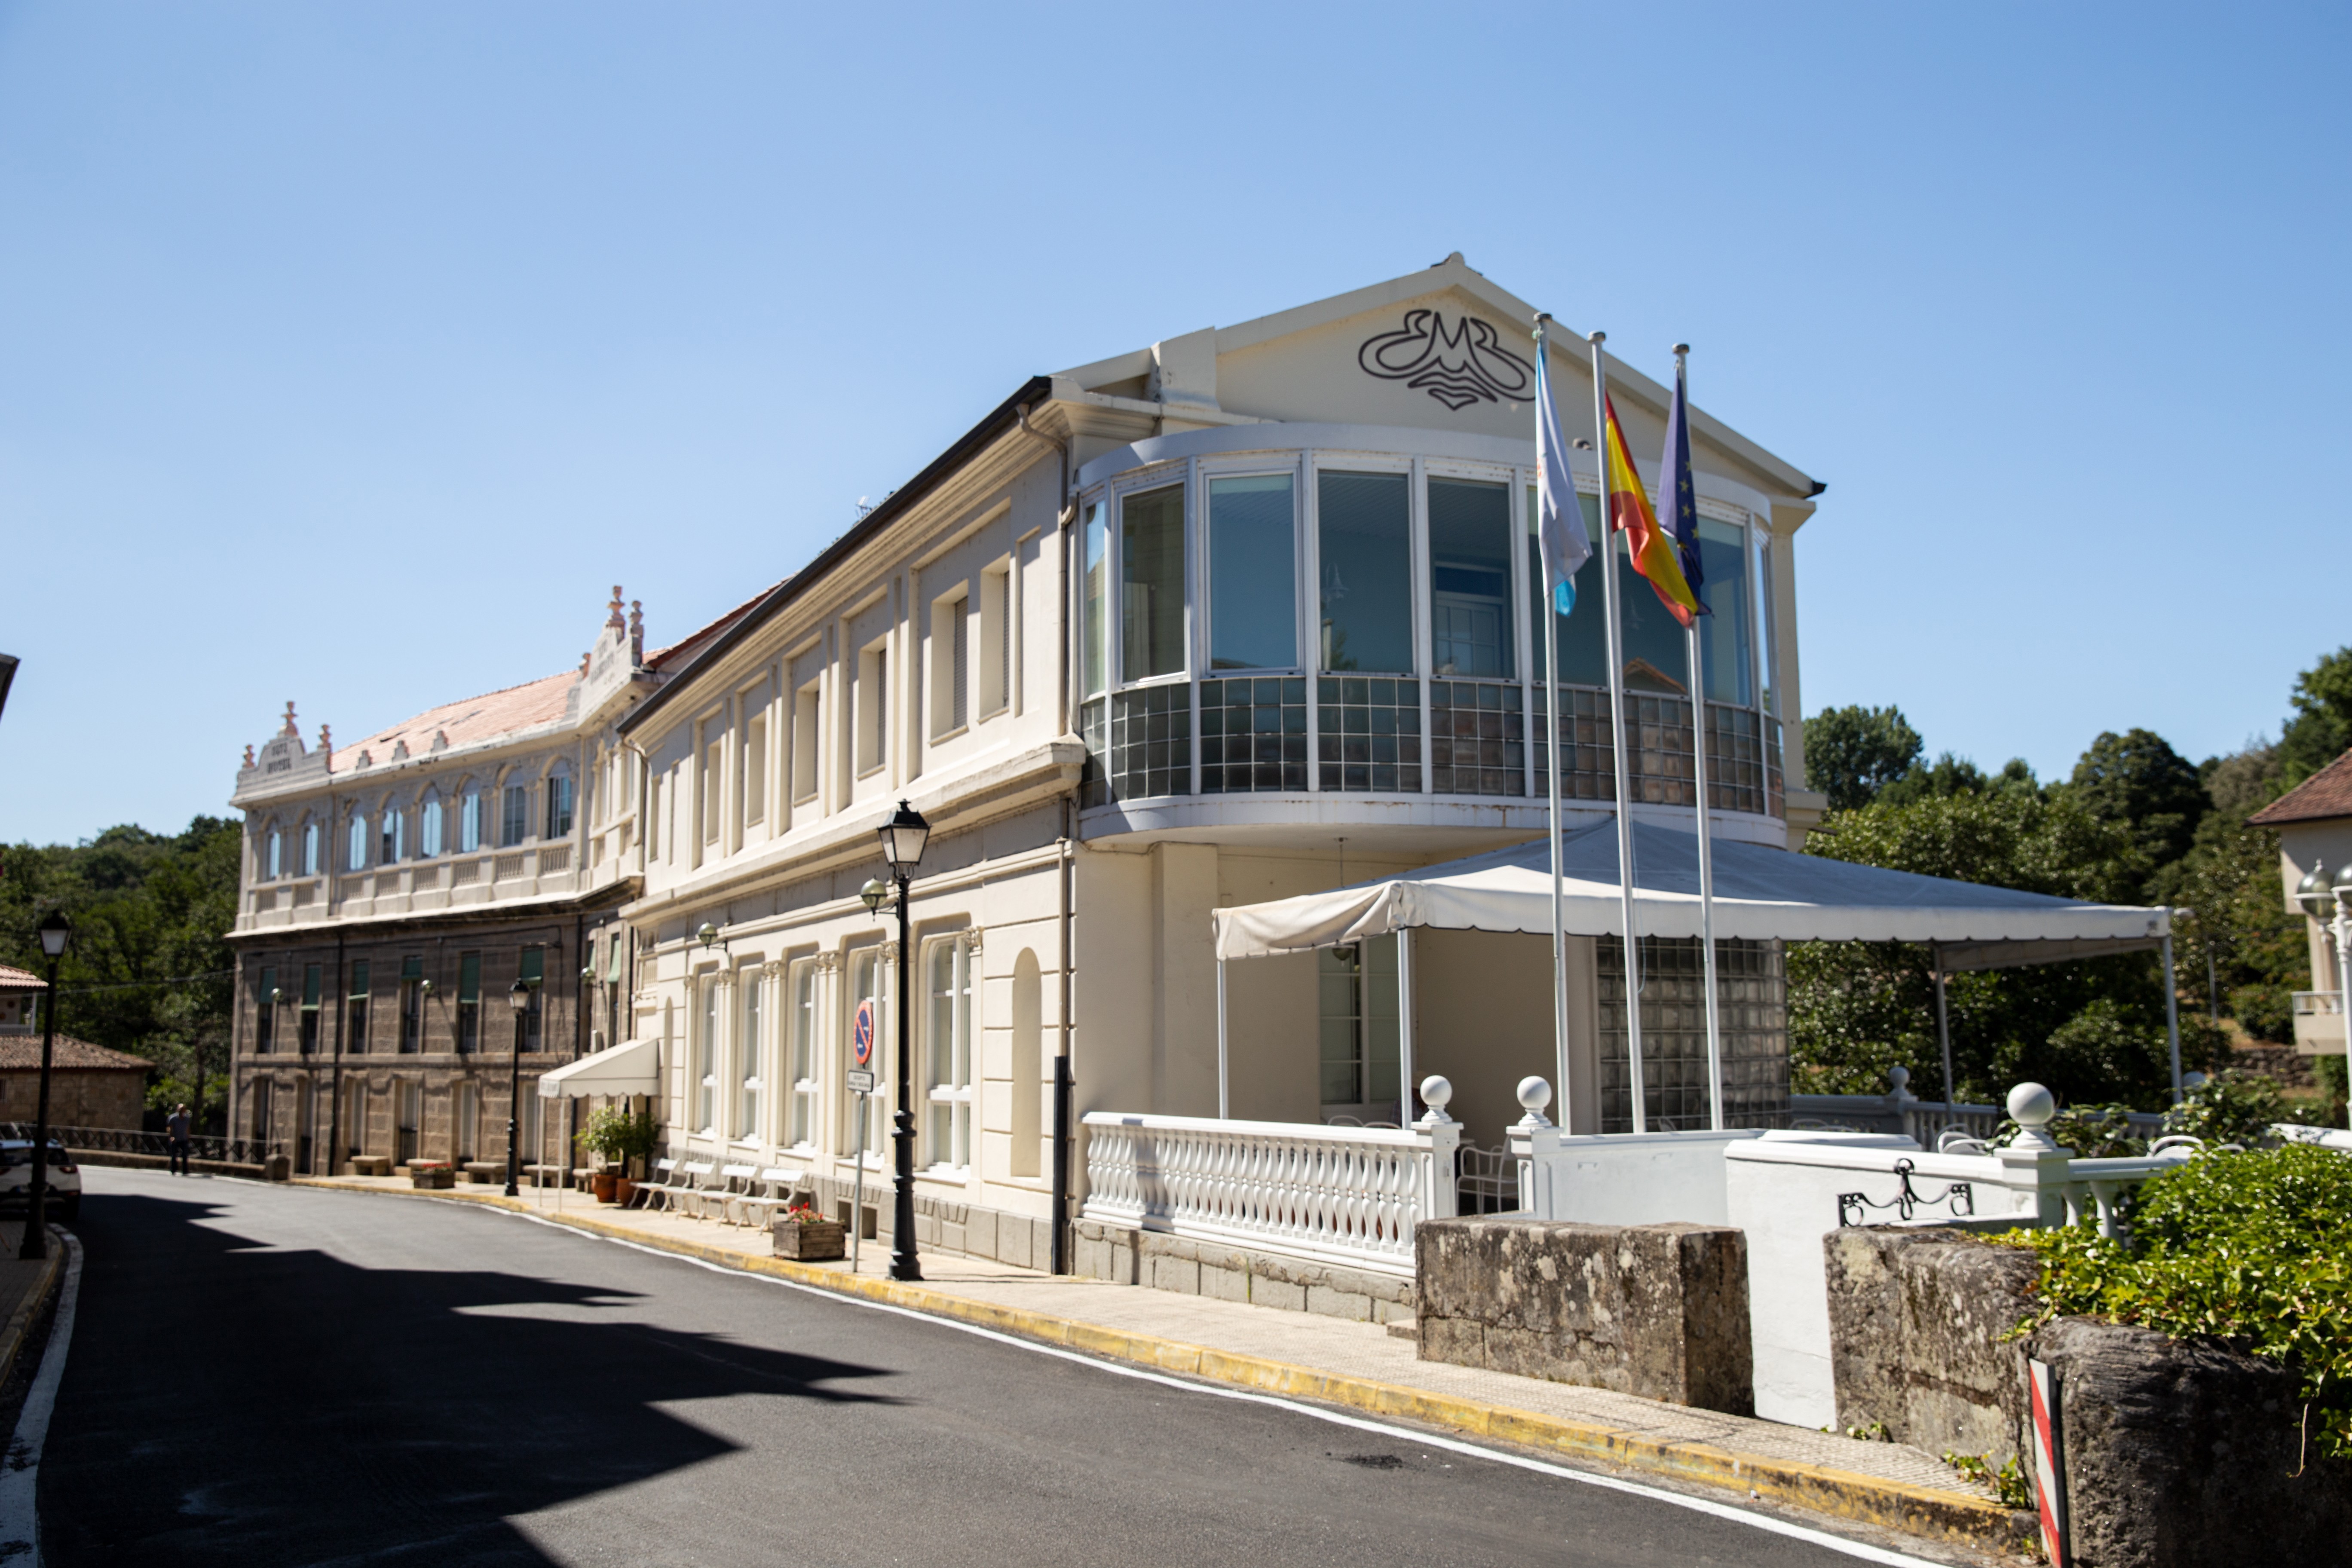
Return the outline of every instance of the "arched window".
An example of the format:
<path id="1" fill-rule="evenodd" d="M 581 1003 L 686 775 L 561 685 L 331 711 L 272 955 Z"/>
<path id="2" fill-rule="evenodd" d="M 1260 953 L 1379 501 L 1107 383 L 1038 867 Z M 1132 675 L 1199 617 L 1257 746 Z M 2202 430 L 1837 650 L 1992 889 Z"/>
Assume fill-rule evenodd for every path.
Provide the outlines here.
<path id="1" fill-rule="evenodd" d="M 479 786 L 470 781 L 461 787 L 458 837 L 459 853 L 474 853 L 481 848 L 485 839 L 485 798 Z"/>
<path id="2" fill-rule="evenodd" d="M 528 787 L 518 773 L 512 776 L 502 791 L 499 845 L 502 848 L 521 844 L 528 836 L 529 819 Z"/>
<path id="3" fill-rule="evenodd" d="M 546 816 L 544 838 L 556 841 L 568 837 L 572 830 L 573 816 L 573 783 L 568 763 L 558 761 L 551 771 L 546 783 Z"/>
<path id="4" fill-rule="evenodd" d="M 321 867 L 323 835 L 321 826 L 316 819 L 305 821 L 301 832 L 301 872 L 306 877 L 318 875 Z"/>
<path id="5" fill-rule="evenodd" d="M 427 794 L 420 813 L 419 856 L 430 859 L 441 856 L 444 847 L 443 805 L 436 790 Z"/>
<path id="6" fill-rule="evenodd" d="M 365 813 L 354 812 L 349 820 L 347 851 L 347 870 L 357 871 L 364 868 L 367 863 L 368 836 L 368 820 Z"/>
<path id="7" fill-rule="evenodd" d="M 264 837 L 264 877 L 268 879 L 278 879 L 283 873 L 283 832 L 274 822 L 266 831 Z"/>
<path id="8" fill-rule="evenodd" d="M 380 834 L 380 864 L 394 865 L 404 857 L 404 812 L 388 801 L 383 812 Z"/>

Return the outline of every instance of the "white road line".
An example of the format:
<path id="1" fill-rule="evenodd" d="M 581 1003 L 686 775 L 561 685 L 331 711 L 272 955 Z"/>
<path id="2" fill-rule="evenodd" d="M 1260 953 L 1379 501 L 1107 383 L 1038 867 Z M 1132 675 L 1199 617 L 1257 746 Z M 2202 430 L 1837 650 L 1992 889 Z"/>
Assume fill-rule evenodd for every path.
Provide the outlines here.
<path id="1" fill-rule="evenodd" d="M 657 1258 L 961 1331 L 1024 1351 L 1063 1359 L 1121 1376 L 1213 1396 L 1274 1406 L 1322 1421 L 1574 1482 L 1647 1499 L 1803 1542 L 1886 1568 L 1949 1568 L 1946 1564 L 1883 1549 L 1720 1502 L 1690 1496 L 1347 1414 L 1279 1396 L 1170 1375 L 1015 1336 L 967 1322 L 763 1274 L 753 1273 L 617 1237 L 595 1234 L 534 1215 L 456 1200 L 436 1200 L 541 1225 L 582 1238 L 605 1242 Z"/>
<path id="2" fill-rule="evenodd" d="M 80 1244 L 70 1233 L 54 1233 L 59 1235 L 68 1255 L 50 1335 L 39 1367 L 30 1386 L 0 1469 L 0 1559 L 28 1552 L 30 1568 L 39 1568 L 41 1558 L 37 1505 L 38 1468 L 71 1338 L 83 1258 Z"/>

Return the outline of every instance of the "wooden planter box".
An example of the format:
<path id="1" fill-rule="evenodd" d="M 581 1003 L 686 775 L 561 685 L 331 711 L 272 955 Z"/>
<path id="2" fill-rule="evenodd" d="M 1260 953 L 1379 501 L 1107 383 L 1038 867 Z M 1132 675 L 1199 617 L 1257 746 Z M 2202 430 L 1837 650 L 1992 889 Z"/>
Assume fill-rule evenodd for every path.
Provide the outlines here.
<path id="1" fill-rule="evenodd" d="M 845 1256 L 845 1226 L 836 1222 L 821 1220 L 806 1222 L 778 1218 L 771 1223 L 775 1256 L 806 1261 L 840 1259 Z"/>
<path id="2" fill-rule="evenodd" d="M 454 1188 L 456 1172 L 448 1167 L 435 1168 L 411 1168 L 410 1174 L 414 1188 L 430 1190 Z"/>

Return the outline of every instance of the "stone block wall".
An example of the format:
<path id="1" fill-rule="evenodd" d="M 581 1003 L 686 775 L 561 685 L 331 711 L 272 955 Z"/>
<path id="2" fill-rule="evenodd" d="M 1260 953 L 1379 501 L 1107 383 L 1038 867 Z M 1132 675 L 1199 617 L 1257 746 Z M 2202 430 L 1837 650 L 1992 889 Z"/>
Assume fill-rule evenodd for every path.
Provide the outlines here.
<path id="1" fill-rule="evenodd" d="M 1420 1357 L 1616 1391 L 1743 1415 L 1753 1412 L 1753 1386 L 1744 1234 L 1734 1228 L 1680 1224 L 1618 1226 L 1496 1217 L 1427 1221 L 1417 1229 Z"/>
<path id="2" fill-rule="evenodd" d="M 1384 1323 L 1414 1316 L 1414 1288 L 1407 1279 L 1082 1219 L 1075 1225 L 1072 1271 L 1083 1277 L 1363 1321 Z"/>
<path id="3" fill-rule="evenodd" d="M 1943 1229 L 1887 1227 L 1835 1231 L 1825 1239 L 1840 1421 L 1885 1423 L 1889 1437 L 1938 1453 L 1947 1447 L 2000 1458 L 2026 1450 L 2025 1360 L 2038 1358 L 2060 1373 L 2062 1438 L 2074 1561 L 2087 1568 L 2221 1568 L 2339 1561 L 2352 1529 L 2352 1464 L 2322 1459 L 2305 1441 L 2299 1375 L 2213 1341 L 2192 1340 L 2086 1319 L 2063 1319 L 2013 1342 L 2004 1339 L 2030 1312 L 2036 1256 Z"/>

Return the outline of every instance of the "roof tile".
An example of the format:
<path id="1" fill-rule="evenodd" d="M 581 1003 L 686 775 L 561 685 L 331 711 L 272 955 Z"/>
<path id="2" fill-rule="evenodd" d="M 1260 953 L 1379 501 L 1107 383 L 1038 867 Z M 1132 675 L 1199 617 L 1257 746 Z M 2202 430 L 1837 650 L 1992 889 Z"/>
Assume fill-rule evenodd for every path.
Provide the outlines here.
<path id="1" fill-rule="evenodd" d="M 2352 817 L 2352 750 L 2248 819 L 2252 826 L 2275 826 L 2294 823 Z"/>

